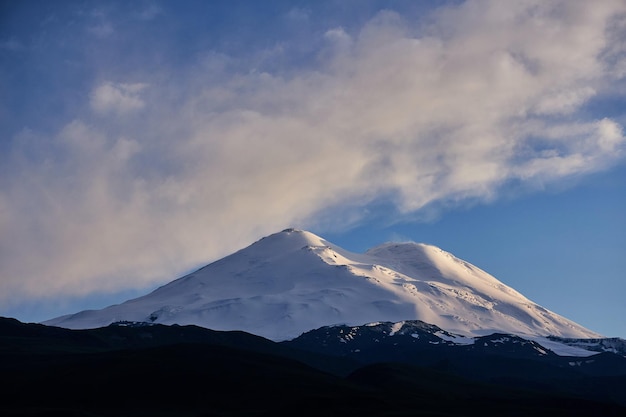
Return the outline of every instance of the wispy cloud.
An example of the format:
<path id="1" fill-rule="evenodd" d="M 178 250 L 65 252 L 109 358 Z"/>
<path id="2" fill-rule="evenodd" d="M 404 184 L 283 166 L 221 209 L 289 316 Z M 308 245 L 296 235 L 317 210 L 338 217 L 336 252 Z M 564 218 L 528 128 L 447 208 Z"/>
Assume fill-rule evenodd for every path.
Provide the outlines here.
<path id="1" fill-rule="evenodd" d="M 101 39 L 107 38 L 114 34 L 115 30 L 112 24 L 108 22 L 103 21 L 96 24 L 92 25 L 87 28 L 88 32 L 92 34 L 98 38 L 103 38 Z"/>
<path id="2" fill-rule="evenodd" d="M 143 9 L 137 13 L 137 17 L 141 20 L 145 20 L 147 21 L 155 19 L 158 16 L 163 14 L 164 13 L 161 7 L 160 7 L 156 4 L 149 4 Z"/>
<path id="3" fill-rule="evenodd" d="M 305 21 L 309 19 L 311 14 L 311 11 L 307 9 L 295 7 L 291 9 L 286 13 L 286 18 L 290 19 L 297 22 L 298 21 Z"/>
<path id="4" fill-rule="evenodd" d="M 78 294 L 158 283 L 187 267 L 227 253 L 261 235 L 289 225 L 315 224 L 317 214 L 366 204 L 384 196 L 394 201 L 401 212 L 412 213 L 436 201 L 492 200 L 507 181 L 538 183 L 554 182 L 572 175 L 604 169 L 624 157 L 625 139 L 618 120 L 585 116 L 580 109 L 624 77 L 625 52 L 614 32 L 622 29 L 626 7 L 622 2 L 526 2 L 472 1 L 436 11 L 427 27 L 413 28 L 410 21 L 391 11 L 384 11 L 355 32 L 332 26 L 319 36 L 326 40 L 314 66 L 294 72 L 223 72 L 231 58 L 215 52 L 170 73 L 165 84 L 146 78 L 145 83 L 102 83 L 93 88 L 88 103 L 96 115 L 126 115 L 113 120 L 83 115 L 52 135 L 23 132 L 16 138 L 0 192 L 0 297 Z"/>
<path id="5" fill-rule="evenodd" d="M 144 107 L 145 103 L 140 96 L 141 91 L 147 87 L 147 84 L 141 83 L 126 84 L 122 83 L 105 82 L 94 89 L 90 96 L 90 104 L 93 110 L 100 114 L 111 113 L 124 114 L 138 110 Z"/>

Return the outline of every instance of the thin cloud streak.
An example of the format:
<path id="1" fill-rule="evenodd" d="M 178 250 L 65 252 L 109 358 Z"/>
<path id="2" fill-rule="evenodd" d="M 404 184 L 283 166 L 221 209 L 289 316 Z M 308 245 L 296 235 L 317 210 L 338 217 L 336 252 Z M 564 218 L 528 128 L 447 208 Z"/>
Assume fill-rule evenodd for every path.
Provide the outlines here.
<path id="1" fill-rule="evenodd" d="M 327 28 L 315 66 L 295 72 L 225 72 L 231 58 L 215 52 L 168 77 L 169 83 L 157 83 L 146 68 L 144 80 L 99 82 L 87 93 L 89 109 L 53 134 L 24 131 L 15 138 L 0 185 L 0 302 L 10 303 L 21 298 L 78 295 L 161 283 L 191 266 L 228 253 L 261 236 L 286 226 L 315 224 L 319 212 L 327 215 L 333 207 L 363 206 L 383 196 L 392 199 L 402 213 L 413 213 L 434 202 L 460 203 L 469 199 L 492 200 L 507 181 L 550 183 L 571 176 L 605 169 L 623 158 L 626 140 L 619 122 L 606 118 L 598 120 L 581 119 L 576 112 L 625 74 L 625 46 L 614 43 L 616 30 L 623 28 L 626 8 L 622 2 L 520 2 L 476 1 L 436 11 L 428 28 L 417 31 L 397 13 L 385 10 L 353 34 L 340 27 Z M 267 53 L 281 54 L 281 47 Z"/>

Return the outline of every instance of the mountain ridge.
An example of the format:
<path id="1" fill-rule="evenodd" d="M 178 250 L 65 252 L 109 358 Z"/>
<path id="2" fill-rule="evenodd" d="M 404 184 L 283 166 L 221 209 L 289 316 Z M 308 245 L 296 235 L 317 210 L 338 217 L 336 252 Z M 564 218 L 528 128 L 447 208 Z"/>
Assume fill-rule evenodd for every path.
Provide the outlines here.
<path id="1" fill-rule="evenodd" d="M 390 416 L 438 415 L 461 416 L 587 416 L 592 415 L 623 416 L 626 409 L 626 357 L 609 352 L 599 353 L 590 358 L 562 357 L 551 353 L 541 345 L 514 335 L 496 334 L 466 340 L 430 324 L 418 321 L 373 323 L 357 327 L 335 326 L 312 330 L 293 340 L 278 343 L 241 331 L 220 332 L 200 327 L 123 322 L 96 329 L 74 330 L 35 324 L 0 317 L 0 390 L 3 394 L 0 414 L 13 417 L 65 415 L 91 417 L 118 415 L 142 417 L 148 415 L 203 417 L 216 415 L 249 416 L 273 415 Z"/>

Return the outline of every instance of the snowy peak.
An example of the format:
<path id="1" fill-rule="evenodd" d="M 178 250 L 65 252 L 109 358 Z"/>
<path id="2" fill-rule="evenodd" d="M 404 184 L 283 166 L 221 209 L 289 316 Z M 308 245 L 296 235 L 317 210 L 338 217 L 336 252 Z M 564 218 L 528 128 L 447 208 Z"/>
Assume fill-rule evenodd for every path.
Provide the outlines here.
<path id="1" fill-rule="evenodd" d="M 252 251 L 259 256 L 271 257 L 278 254 L 283 255 L 300 249 L 307 246 L 314 247 L 322 247 L 330 245 L 327 241 L 316 235 L 306 231 L 295 229 L 286 229 L 282 231 L 263 238 L 243 250 L 246 251 Z"/>
<path id="2" fill-rule="evenodd" d="M 422 320 L 454 333 L 469 336 L 481 336 L 496 332 L 525 335 L 589 338 L 598 335 L 536 304 L 480 269 L 434 246 L 414 243 L 386 243 L 361 254 L 352 253 L 335 245 L 312 233 L 293 228 L 265 237 L 241 250 L 161 287 L 145 296 L 97 311 L 87 311 L 51 320 L 45 323 L 70 328 L 87 328 L 104 326 L 117 321 L 142 321 L 166 324 L 193 324 L 217 330 L 242 330 L 275 340 L 291 339 L 309 330 L 336 324 L 359 325 L 372 322 L 399 322 L 409 320 Z"/>
<path id="3" fill-rule="evenodd" d="M 435 246 L 421 243 L 386 243 L 368 250 L 366 254 L 382 265 L 386 266 L 409 275 L 418 274 L 423 278 L 428 278 L 444 282 L 472 286 L 485 286 L 498 289 L 519 298 L 525 298 L 513 289 L 504 285 L 498 280 L 484 271 Z"/>

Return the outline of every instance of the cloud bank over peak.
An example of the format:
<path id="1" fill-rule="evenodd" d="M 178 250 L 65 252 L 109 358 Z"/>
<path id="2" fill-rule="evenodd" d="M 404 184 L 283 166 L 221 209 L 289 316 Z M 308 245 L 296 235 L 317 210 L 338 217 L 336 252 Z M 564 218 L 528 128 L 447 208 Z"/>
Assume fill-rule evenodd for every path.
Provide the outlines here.
<path id="1" fill-rule="evenodd" d="M 435 10 L 416 27 L 413 18 L 390 10 L 381 11 L 358 28 L 330 25 L 313 40 L 295 37 L 265 50 L 252 69 L 239 67 L 246 60 L 217 50 L 203 51 L 188 63 L 176 63 L 160 69 L 137 67 L 126 82 L 115 67 L 116 81 L 96 82 L 84 93 L 86 106 L 57 131 L 22 130 L 14 136 L 0 183 L 0 300 L 61 294 L 77 295 L 159 283 L 188 268 L 236 249 L 260 236 L 294 224 L 306 227 L 320 221 L 315 215 L 335 207 L 340 223 L 360 220 L 354 211 L 342 215 L 342 207 L 360 207 L 382 198 L 392 200 L 401 212 L 413 213 L 434 202 L 462 203 L 467 200 L 492 200 L 509 181 L 541 184 L 604 169 L 624 159 L 625 139 L 621 120 L 585 112 L 585 106 L 625 83 L 626 50 L 617 33 L 624 33 L 626 8 L 623 2 L 528 1 L 524 2 L 471 1 Z M 319 45 L 310 61 L 292 68 L 279 66 L 302 41 Z M 294 10 L 292 18 L 310 22 L 316 14 Z"/>

